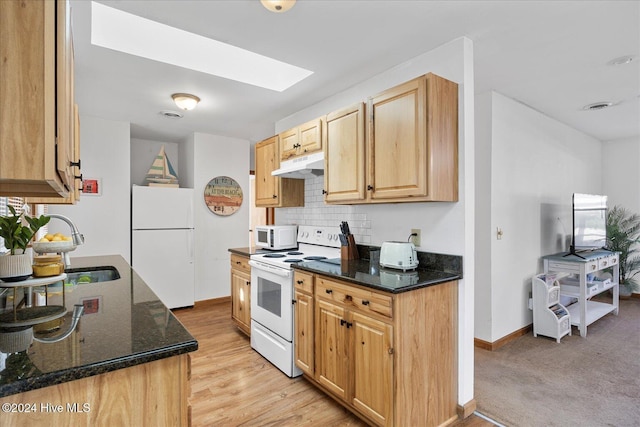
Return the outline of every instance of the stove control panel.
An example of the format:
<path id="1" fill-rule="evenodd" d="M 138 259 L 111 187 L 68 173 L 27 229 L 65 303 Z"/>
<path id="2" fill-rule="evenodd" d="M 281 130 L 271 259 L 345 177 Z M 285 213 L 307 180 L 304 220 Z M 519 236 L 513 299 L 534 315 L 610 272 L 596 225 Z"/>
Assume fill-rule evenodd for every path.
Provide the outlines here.
<path id="1" fill-rule="evenodd" d="M 340 241 L 339 237 L 340 231 L 339 227 L 302 226 L 298 226 L 298 231 L 297 242 L 332 247 L 340 247 Z"/>

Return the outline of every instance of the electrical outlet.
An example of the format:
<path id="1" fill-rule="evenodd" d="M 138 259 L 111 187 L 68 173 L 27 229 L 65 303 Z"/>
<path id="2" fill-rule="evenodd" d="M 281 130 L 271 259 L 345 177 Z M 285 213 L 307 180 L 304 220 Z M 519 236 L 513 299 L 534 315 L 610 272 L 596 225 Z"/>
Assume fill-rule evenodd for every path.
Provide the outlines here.
<path id="1" fill-rule="evenodd" d="M 421 243 L 421 230 L 419 229 L 411 229 L 411 235 L 416 234 L 414 237 L 413 235 L 411 240 L 416 247 L 419 247 Z"/>

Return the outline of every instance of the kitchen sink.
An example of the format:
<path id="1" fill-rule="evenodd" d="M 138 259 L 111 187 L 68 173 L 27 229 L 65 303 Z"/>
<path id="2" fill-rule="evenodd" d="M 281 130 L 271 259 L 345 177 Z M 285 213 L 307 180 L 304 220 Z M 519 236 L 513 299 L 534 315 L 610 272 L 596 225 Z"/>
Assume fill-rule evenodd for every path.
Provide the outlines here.
<path id="1" fill-rule="evenodd" d="M 97 266 L 99 267 L 77 268 L 73 268 L 65 270 L 67 274 L 66 283 L 76 284 L 91 283 L 104 282 L 116 280 L 120 278 L 119 273 L 115 267 L 111 266 Z"/>

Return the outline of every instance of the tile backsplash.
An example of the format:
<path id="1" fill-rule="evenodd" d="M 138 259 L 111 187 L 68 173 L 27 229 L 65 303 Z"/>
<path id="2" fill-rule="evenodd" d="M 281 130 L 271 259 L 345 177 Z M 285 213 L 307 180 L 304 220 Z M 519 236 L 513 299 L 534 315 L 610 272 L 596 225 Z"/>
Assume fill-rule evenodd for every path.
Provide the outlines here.
<path id="1" fill-rule="evenodd" d="M 324 179 L 323 175 L 305 179 L 305 206 L 294 208 L 277 208 L 275 214 L 276 224 L 281 225 L 300 225 L 333 226 L 338 227 L 341 221 L 348 221 L 351 232 L 354 236 L 357 243 L 362 244 L 371 244 L 371 221 L 367 219 L 367 215 L 358 205 L 325 205 L 322 192 L 324 185 Z"/>

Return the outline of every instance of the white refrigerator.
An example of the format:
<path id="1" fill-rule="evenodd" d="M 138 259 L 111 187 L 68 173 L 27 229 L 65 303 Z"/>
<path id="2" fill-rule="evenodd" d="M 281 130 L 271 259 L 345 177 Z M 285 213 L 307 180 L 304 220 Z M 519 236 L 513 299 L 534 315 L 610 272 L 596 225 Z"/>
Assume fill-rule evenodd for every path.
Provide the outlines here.
<path id="1" fill-rule="evenodd" d="M 132 267 L 168 308 L 193 306 L 195 297 L 194 262 L 193 189 L 132 186 Z"/>

